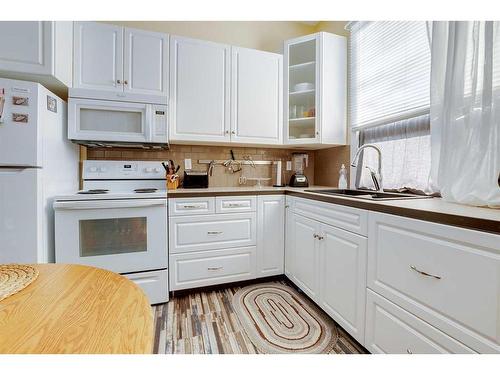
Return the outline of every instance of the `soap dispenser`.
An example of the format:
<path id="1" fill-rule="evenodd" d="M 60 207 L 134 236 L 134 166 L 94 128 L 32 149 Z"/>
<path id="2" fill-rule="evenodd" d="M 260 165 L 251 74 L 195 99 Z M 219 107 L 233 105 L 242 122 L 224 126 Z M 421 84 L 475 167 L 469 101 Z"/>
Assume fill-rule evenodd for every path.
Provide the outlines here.
<path id="1" fill-rule="evenodd" d="M 347 172 L 346 168 L 344 164 L 342 164 L 339 173 L 339 177 L 338 188 L 341 189 L 347 189 Z"/>

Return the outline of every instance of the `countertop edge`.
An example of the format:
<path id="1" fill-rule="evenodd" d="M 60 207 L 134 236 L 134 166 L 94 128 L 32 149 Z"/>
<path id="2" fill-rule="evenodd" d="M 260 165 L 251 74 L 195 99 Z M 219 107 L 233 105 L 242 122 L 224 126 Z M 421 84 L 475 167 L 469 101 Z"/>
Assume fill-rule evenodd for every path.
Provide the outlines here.
<path id="1" fill-rule="evenodd" d="M 173 191 L 169 191 L 169 198 L 183 198 L 206 197 L 229 196 L 266 195 L 288 195 L 346 206 L 415 219 L 425 221 L 469 229 L 493 234 L 500 235 L 500 221 L 477 217 L 460 215 L 451 213 L 433 211 L 429 210 L 385 205 L 375 202 L 358 199 L 349 199 L 340 197 L 321 195 L 310 192 L 299 191 L 295 191 L 287 187 L 271 189 L 232 191 L 231 190 L 207 191 L 185 191 L 179 192 Z"/>
<path id="2" fill-rule="evenodd" d="M 424 221 L 453 226 L 499 235 L 500 233 L 500 222 L 494 220 L 443 213 L 432 211 L 402 207 L 389 206 L 378 204 L 374 202 L 358 200 L 351 200 L 347 201 L 346 199 L 327 196 L 322 196 L 300 192 L 286 191 L 285 194 L 293 196 L 347 206 L 377 212 L 390 214 Z"/>

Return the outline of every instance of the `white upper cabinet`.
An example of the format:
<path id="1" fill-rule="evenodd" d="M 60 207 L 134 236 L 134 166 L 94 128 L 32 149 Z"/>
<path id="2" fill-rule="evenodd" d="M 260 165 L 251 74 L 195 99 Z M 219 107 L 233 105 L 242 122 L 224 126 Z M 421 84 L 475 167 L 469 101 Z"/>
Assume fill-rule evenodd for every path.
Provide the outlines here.
<path id="1" fill-rule="evenodd" d="M 167 104 L 168 73 L 168 34 L 126 28 L 108 24 L 92 22 L 74 22 L 74 54 L 73 87 L 70 91 L 70 97 L 115 100 Z"/>
<path id="2" fill-rule="evenodd" d="M 74 88 L 123 92 L 123 28 L 118 26 L 92 22 L 75 22 L 74 47 Z"/>
<path id="3" fill-rule="evenodd" d="M 282 56 L 278 54 L 176 36 L 172 36 L 170 47 L 170 140 L 179 143 L 206 143 L 271 144 L 282 144 Z"/>
<path id="4" fill-rule="evenodd" d="M 168 86 L 168 35 L 159 33 L 127 28 L 125 28 L 124 53 L 124 90 L 128 92 L 154 95 L 167 96 Z"/>
<path id="5" fill-rule="evenodd" d="M 231 133 L 231 141 L 241 143 L 282 144 L 282 75 L 282 55 L 256 50 L 237 47 L 232 47 Z"/>
<path id="6" fill-rule="evenodd" d="M 0 21 L 0 72 L 3 77 L 17 79 L 21 78 L 36 81 L 55 91 L 66 86 L 72 86 L 72 61 L 73 27 L 72 22 L 52 21 Z"/>
<path id="7" fill-rule="evenodd" d="M 318 148 L 346 144 L 346 102 L 347 80 L 347 43 L 345 37 L 323 32 L 285 41 L 285 77 L 284 88 L 285 144 L 307 146 Z"/>
<path id="8" fill-rule="evenodd" d="M 172 35 L 170 49 L 170 141 L 230 142 L 230 46 L 221 44 L 196 40 Z"/>

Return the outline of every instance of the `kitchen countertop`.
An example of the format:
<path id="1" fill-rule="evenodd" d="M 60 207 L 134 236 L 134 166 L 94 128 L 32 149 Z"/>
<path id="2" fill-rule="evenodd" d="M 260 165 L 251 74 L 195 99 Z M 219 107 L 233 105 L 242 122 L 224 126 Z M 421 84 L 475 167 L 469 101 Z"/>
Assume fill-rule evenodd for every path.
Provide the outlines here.
<path id="1" fill-rule="evenodd" d="M 251 187 L 216 187 L 204 189 L 180 189 L 168 191 L 168 198 L 175 198 L 238 195 L 256 195 L 285 194 L 310 199 L 391 214 L 433 222 L 500 234 L 500 209 L 468 206 L 444 201 L 440 198 L 374 201 L 349 197 L 327 195 L 304 191 L 308 190 L 334 189 L 336 187 L 312 186 L 306 188 L 282 187 Z"/>
<path id="2" fill-rule="evenodd" d="M 152 352 L 153 334 L 153 318 L 148 299 L 139 287 L 126 278 L 115 273 L 97 268 L 79 265 L 57 264 L 37 264 L 33 266 L 39 270 L 38 278 L 24 289 L 0 302 L 0 353 L 49 354 L 148 354 Z"/>

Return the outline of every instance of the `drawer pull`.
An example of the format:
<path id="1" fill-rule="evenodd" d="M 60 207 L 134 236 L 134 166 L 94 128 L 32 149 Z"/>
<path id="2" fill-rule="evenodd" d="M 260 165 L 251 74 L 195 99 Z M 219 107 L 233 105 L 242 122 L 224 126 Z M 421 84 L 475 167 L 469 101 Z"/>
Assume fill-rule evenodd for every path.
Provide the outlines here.
<path id="1" fill-rule="evenodd" d="M 238 204 L 234 203 L 231 203 L 227 204 L 227 207 L 232 208 L 245 207 L 245 204 Z"/>
<path id="2" fill-rule="evenodd" d="M 418 269 L 413 265 L 410 265 L 410 269 L 411 269 L 416 272 L 424 276 L 435 278 L 435 279 L 440 280 L 441 278 L 441 276 L 433 275 L 425 272 Z"/>
<path id="3" fill-rule="evenodd" d="M 183 208 L 188 209 L 203 209 L 204 207 L 205 206 L 195 205 L 184 205 Z"/>
<path id="4" fill-rule="evenodd" d="M 208 231 L 207 234 L 210 235 L 219 235 L 223 233 L 223 231 Z"/>
<path id="5" fill-rule="evenodd" d="M 407 354 L 413 354 L 413 353 L 408 347 L 406 350 Z"/>
<path id="6" fill-rule="evenodd" d="M 318 238 L 319 236 L 317 234 L 313 234 L 313 238 Z"/>
<path id="7" fill-rule="evenodd" d="M 207 270 L 210 271 L 214 271 L 223 270 L 223 269 L 222 265 L 221 267 L 208 267 Z"/>

